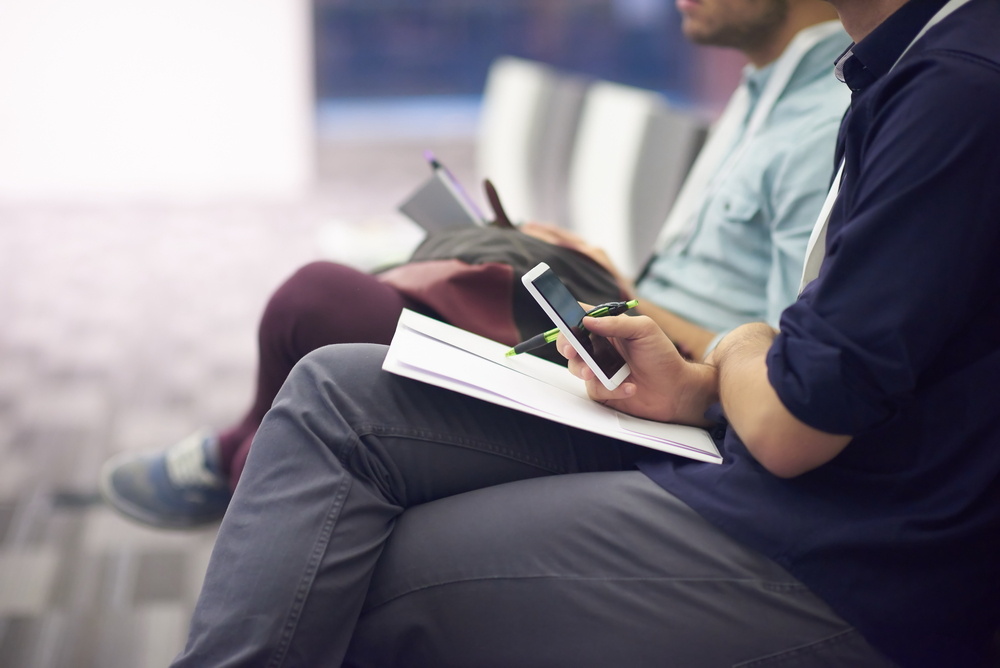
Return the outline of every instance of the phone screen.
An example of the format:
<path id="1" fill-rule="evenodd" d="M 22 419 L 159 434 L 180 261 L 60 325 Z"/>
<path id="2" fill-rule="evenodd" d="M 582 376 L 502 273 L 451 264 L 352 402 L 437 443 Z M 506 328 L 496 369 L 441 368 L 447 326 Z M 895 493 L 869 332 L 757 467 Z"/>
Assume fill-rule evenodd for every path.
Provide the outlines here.
<path id="1" fill-rule="evenodd" d="M 545 270 L 531 280 L 540 294 L 565 323 L 574 337 L 589 354 L 603 373 L 609 378 L 613 378 L 625 366 L 625 361 L 615 347 L 603 336 L 591 333 L 581 325 L 585 311 L 555 273 L 550 270 Z"/>

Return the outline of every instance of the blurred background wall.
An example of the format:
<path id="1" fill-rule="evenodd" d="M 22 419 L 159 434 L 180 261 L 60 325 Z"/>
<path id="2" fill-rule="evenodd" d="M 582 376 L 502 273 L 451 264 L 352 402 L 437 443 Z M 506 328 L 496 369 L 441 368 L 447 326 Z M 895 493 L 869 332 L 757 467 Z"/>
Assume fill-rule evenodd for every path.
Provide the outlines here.
<path id="1" fill-rule="evenodd" d="M 675 103 L 713 108 L 734 86 L 739 63 L 721 52 L 693 47 L 680 34 L 678 14 L 668 0 L 33 0 L 31 0 L 0 0 L 0 197 L 181 196 L 298 195 L 315 179 L 317 112 L 350 100 L 388 100 L 426 96 L 475 104 L 491 60 L 502 54 L 521 56 L 596 77 L 663 91 Z"/>
<path id="2" fill-rule="evenodd" d="M 678 104 L 717 105 L 735 86 L 739 58 L 721 58 L 715 50 L 692 46 L 680 33 L 680 17 L 670 0 L 317 0 L 315 6 L 317 94 L 323 100 L 354 96 L 376 96 L 480 93 L 488 64 L 499 54 L 515 55 L 600 78 L 662 91 Z"/>
<path id="3" fill-rule="evenodd" d="M 185 196 L 301 193 L 313 174 L 314 106 L 311 8 L 306 0 L 0 0 L 0 197 Z"/>
<path id="4" fill-rule="evenodd" d="M 499 54 L 519 56 L 608 79 L 687 94 L 691 83 L 690 57 L 692 50 L 679 34 L 679 17 L 666 0 L 429 0 L 317 0 L 316 11 L 318 93 L 322 98 L 361 95 L 432 94 L 474 94 L 480 91 L 488 63 Z"/>

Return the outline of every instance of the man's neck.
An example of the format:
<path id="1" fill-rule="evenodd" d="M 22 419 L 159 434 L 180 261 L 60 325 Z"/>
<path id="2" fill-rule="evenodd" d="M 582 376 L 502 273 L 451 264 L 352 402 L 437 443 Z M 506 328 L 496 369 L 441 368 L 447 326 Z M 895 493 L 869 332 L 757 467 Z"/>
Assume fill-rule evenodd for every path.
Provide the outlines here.
<path id="1" fill-rule="evenodd" d="M 855 42 L 860 41 L 892 14 L 910 0 L 828 0 L 837 9 L 845 29 Z"/>
<path id="2" fill-rule="evenodd" d="M 798 33 L 802 30 L 817 24 L 832 20 L 838 20 L 837 12 L 827 4 L 810 0 L 805 2 L 790 2 L 787 19 L 780 28 L 767 42 L 760 45 L 751 50 L 745 50 L 744 54 L 752 65 L 758 68 L 765 67 L 778 59 Z"/>

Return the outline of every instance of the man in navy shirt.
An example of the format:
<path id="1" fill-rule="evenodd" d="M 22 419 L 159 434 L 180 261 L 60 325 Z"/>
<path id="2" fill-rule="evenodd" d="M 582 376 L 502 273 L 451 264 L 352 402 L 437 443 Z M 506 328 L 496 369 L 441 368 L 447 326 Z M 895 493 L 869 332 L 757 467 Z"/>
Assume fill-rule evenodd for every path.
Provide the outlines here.
<path id="1" fill-rule="evenodd" d="M 783 315 L 779 332 L 763 324 L 739 327 L 723 339 L 705 364 L 685 362 L 650 318 L 625 316 L 590 320 L 589 329 L 616 338 L 633 371 L 627 382 L 608 392 L 564 343 L 559 346 L 594 399 L 634 415 L 715 428 L 725 460 L 721 465 L 682 461 L 379 372 L 384 350 L 373 346 L 329 347 L 300 362 L 265 421 L 220 534 L 181 665 L 312 665 L 347 661 L 351 665 L 730 666 L 734 665 L 977 666 L 986 658 L 989 636 L 1000 623 L 1000 392 L 1000 187 L 1000 3 L 996 0 L 831 0 L 856 44 L 836 64 L 854 99 L 841 129 L 839 190 L 825 229 L 825 258 L 799 298 Z"/>
<path id="2" fill-rule="evenodd" d="M 729 422 L 726 465 L 710 470 L 649 461 L 642 469 L 730 535 L 776 559 L 898 661 L 916 665 L 974 665 L 972 638 L 988 634 L 998 621 L 997 557 L 1000 540 L 1000 428 L 997 381 L 1000 376 L 1000 122 L 1000 2 L 973 0 L 942 20 L 900 58 L 916 35 L 947 3 L 943 0 L 911 0 L 907 2 L 834 2 L 856 44 L 837 66 L 852 93 L 852 106 L 838 141 L 844 165 L 843 183 L 829 225 L 826 257 L 818 277 L 783 315 L 777 337 L 766 328 L 747 328 L 745 338 L 732 337 L 717 353 L 725 412 Z M 754 522 L 738 521 L 738 508 L 754 498 Z M 904 5 L 879 25 L 886 7 Z"/>

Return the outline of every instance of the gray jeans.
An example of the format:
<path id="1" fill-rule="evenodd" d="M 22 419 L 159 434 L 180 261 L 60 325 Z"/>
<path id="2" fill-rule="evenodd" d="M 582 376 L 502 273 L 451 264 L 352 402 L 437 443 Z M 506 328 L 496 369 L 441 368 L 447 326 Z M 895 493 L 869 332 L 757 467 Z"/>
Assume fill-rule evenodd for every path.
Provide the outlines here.
<path id="1" fill-rule="evenodd" d="M 670 494 L 633 469 L 637 448 L 379 371 L 385 348 L 354 344 L 324 348 L 307 356 L 293 371 L 258 432 L 236 494 L 221 527 L 185 649 L 174 666 L 505 666 L 884 666 L 886 661 L 853 629 L 779 566 L 729 539 Z"/>

